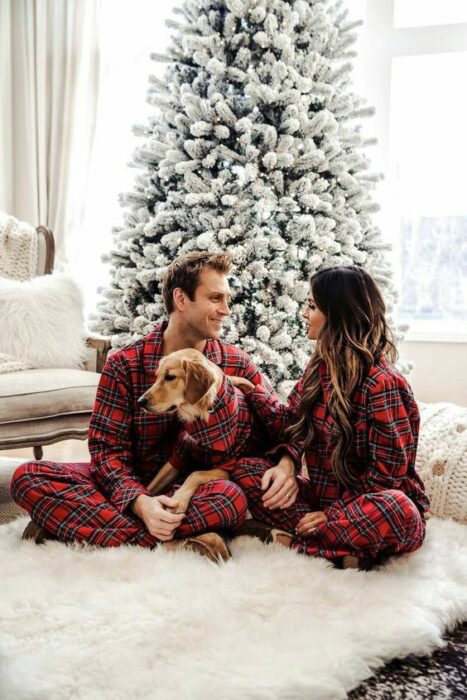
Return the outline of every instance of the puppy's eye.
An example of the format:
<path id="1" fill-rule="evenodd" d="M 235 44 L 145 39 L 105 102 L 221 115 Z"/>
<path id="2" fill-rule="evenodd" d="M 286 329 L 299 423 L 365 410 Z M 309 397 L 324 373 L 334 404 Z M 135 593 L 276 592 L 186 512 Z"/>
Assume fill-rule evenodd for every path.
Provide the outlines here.
<path id="1" fill-rule="evenodd" d="M 177 378 L 176 377 L 175 375 L 168 373 L 167 373 L 164 378 L 164 381 L 172 381 Z"/>

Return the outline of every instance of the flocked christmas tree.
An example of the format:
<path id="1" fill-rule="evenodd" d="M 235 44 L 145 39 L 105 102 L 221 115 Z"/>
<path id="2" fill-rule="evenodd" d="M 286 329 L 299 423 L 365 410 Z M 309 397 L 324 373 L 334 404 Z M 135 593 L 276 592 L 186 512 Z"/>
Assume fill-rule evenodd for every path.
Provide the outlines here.
<path id="1" fill-rule="evenodd" d="M 351 73 L 356 23 L 349 22 L 342 2 L 331 0 L 191 0 L 178 10 L 180 21 L 170 23 L 175 32 L 167 56 L 153 55 L 168 64 L 164 81 L 151 77 L 148 98 L 155 110 L 148 126 L 137 129 L 144 140 L 134 155 L 134 165 L 140 169 L 133 191 L 123 196 L 124 224 L 114 230 L 114 246 L 110 256 L 112 281 L 102 300 L 94 328 L 113 336 L 113 345 L 121 345 L 145 334 L 165 315 L 159 285 L 167 265 L 177 256 L 193 250 L 230 251 L 236 267 L 231 282 L 234 292 L 233 315 L 224 332 L 224 339 L 245 349 L 278 387 L 283 380 L 295 378 L 309 358 L 310 349 L 299 311 L 307 296 L 309 274 L 324 266 L 355 264 L 364 266 L 376 277 L 391 311 L 395 298 L 385 243 L 370 217 L 376 208 L 371 195 L 377 177 L 369 173 L 360 119 L 372 113 L 352 91 Z"/>

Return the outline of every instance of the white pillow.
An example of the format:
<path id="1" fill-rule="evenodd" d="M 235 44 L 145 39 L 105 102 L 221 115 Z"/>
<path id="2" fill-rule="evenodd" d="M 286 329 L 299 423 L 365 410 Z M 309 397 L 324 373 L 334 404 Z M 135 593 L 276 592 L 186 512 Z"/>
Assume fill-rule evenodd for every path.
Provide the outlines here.
<path id="1" fill-rule="evenodd" d="M 467 408 L 448 403 L 436 403 L 434 404 L 420 404 L 421 424 L 416 463 L 416 468 L 425 485 L 430 502 L 430 513 L 441 518 L 451 517 L 467 524 Z"/>
<path id="2" fill-rule="evenodd" d="M 0 353 L 12 356 L 17 360 L 29 363 L 35 368 L 81 368 L 87 356 L 83 314 L 83 305 L 80 291 L 74 280 L 64 274 L 53 274 L 22 281 L 0 278 Z"/>

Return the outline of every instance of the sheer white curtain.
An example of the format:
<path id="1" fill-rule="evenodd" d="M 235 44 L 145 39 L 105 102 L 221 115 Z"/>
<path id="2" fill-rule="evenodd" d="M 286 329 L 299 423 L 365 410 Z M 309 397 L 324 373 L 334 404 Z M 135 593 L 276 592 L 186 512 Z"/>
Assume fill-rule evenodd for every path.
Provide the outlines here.
<path id="1" fill-rule="evenodd" d="M 58 263 L 66 263 L 69 256 L 68 244 L 82 217 L 83 194 L 87 180 L 91 148 L 95 126 L 99 69 L 99 26 L 100 0 L 1 0 L 0 5 L 0 116 L 0 209 L 34 225 L 43 224 L 51 227 L 56 238 Z"/>
<path id="2" fill-rule="evenodd" d="M 121 222 L 122 212 L 118 200 L 119 193 L 130 190 L 136 173 L 128 164 L 137 142 L 131 131 L 131 125 L 145 123 L 150 109 L 146 101 L 149 74 L 163 75 L 165 68 L 150 60 L 150 52 L 163 51 L 169 43 L 170 31 L 165 25 L 165 20 L 172 16 L 172 8 L 181 1 L 165 0 L 161 3 L 154 0 L 101 0 L 100 13 L 100 54 L 99 93 L 95 134 L 92 151 L 91 163 L 81 225 L 69 243 L 69 266 L 80 282 L 84 292 L 86 314 L 92 313 L 98 300 L 98 288 L 108 283 L 109 269 L 101 261 L 102 254 L 110 251 L 112 246 L 111 228 Z"/>

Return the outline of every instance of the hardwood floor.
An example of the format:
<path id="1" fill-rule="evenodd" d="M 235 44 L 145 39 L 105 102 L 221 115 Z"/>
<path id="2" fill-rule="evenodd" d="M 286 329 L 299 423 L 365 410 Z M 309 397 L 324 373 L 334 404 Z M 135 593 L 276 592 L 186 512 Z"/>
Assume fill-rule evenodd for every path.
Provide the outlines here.
<path id="1" fill-rule="evenodd" d="M 90 459 L 86 440 L 68 440 L 43 447 L 44 459 L 49 461 L 64 462 L 72 461 L 81 462 L 86 462 Z M 25 461 L 34 459 L 32 446 L 29 448 L 13 449 L 0 451 L 0 457 L 24 458 Z"/>

